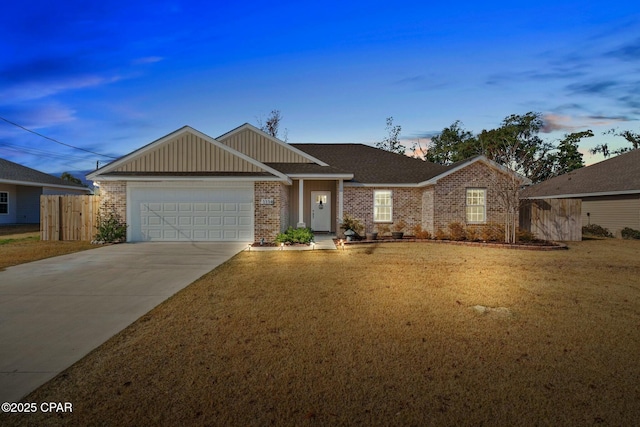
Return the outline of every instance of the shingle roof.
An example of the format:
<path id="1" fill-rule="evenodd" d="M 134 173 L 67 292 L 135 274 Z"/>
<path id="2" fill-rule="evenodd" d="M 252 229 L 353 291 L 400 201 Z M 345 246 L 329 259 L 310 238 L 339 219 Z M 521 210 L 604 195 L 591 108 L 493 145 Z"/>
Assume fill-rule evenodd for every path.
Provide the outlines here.
<path id="1" fill-rule="evenodd" d="M 313 174 L 324 175 L 328 174 L 335 175 L 339 174 L 342 175 L 347 175 L 352 173 L 347 170 L 347 171 L 331 166 L 323 166 L 313 163 L 277 163 L 267 162 L 266 165 L 280 172 L 287 174 Z"/>
<path id="2" fill-rule="evenodd" d="M 366 183 L 397 184 L 419 183 L 432 178 L 448 170 L 449 167 L 412 158 L 403 155 L 390 152 L 362 144 L 290 144 L 295 147 L 321 160 L 338 169 L 350 172 L 354 174 L 353 182 Z"/>
<path id="3" fill-rule="evenodd" d="M 543 198 L 553 196 L 571 196 L 575 197 L 597 193 L 611 193 L 640 192 L 640 148 L 586 167 L 581 168 L 548 180 L 525 189 L 522 193 L 522 198 Z"/>
<path id="4" fill-rule="evenodd" d="M 80 189 L 88 189 L 84 185 L 72 183 L 28 167 L 0 158 L 0 180 L 15 181 L 27 183 L 42 184 L 53 186 L 77 187 Z"/>

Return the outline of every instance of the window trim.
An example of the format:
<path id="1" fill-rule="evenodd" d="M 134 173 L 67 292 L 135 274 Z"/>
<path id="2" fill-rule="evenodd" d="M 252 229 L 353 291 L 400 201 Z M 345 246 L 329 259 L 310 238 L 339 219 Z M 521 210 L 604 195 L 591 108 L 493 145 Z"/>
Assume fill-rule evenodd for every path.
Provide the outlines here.
<path id="1" fill-rule="evenodd" d="M 0 201 L 0 205 L 6 205 L 6 212 L 4 213 L 0 212 L 0 215 L 9 215 L 9 192 L 7 191 L 0 191 L 0 195 L 4 194 L 5 196 L 6 194 L 6 202 L 4 202 Z"/>
<path id="2" fill-rule="evenodd" d="M 486 212 L 487 204 L 487 189 L 480 187 L 472 187 L 466 188 L 465 197 L 465 219 L 468 224 L 485 224 L 487 221 L 487 216 Z M 472 191 L 483 191 L 483 204 L 469 204 L 469 193 Z M 480 221 L 473 221 L 469 219 L 470 212 L 469 211 L 469 207 L 482 207 L 482 215 L 483 219 Z"/>
<path id="3" fill-rule="evenodd" d="M 388 190 L 373 190 L 373 219 L 374 223 L 393 223 L 393 190 Z M 380 207 L 388 207 L 390 211 L 388 220 L 382 220 L 376 219 L 376 210 Z M 390 205 L 377 205 L 376 200 L 376 195 L 379 193 L 388 193 L 389 197 Z"/>

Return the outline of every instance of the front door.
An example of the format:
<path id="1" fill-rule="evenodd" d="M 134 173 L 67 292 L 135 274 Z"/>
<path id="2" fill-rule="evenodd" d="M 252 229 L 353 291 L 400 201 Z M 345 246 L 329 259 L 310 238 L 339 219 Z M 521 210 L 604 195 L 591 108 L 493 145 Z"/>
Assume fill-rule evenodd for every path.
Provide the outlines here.
<path id="1" fill-rule="evenodd" d="M 331 191 L 311 191 L 311 227 L 314 231 L 327 232 L 331 231 Z"/>

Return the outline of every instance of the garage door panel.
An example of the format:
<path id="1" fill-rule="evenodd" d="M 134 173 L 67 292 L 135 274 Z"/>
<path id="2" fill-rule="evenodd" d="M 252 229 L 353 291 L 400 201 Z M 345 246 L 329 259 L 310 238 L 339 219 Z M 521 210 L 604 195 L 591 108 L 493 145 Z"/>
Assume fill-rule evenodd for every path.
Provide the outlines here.
<path id="1" fill-rule="evenodd" d="M 225 216 L 223 219 L 224 223 L 223 221 L 224 226 L 234 226 L 238 225 L 238 219 L 237 217 Z"/>
<path id="2" fill-rule="evenodd" d="M 139 184 L 128 187 L 128 199 L 131 209 L 128 213 L 132 219 L 130 225 L 130 236 L 132 241 L 148 240 L 169 241 L 224 241 L 253 240 L 253 210 L 253 184 L 249 185 L 245 183 L 233 189 L 206 188 L 199 184 L 192 187 L 166 189 L 147 184 Z"/>
<path id="3" fill-rule="evenodd" d="M 178 219 L 178 225 L 183 226 L 189 226 L 193 225 L 193 219 L 192 217 L 180 216 Z"/>

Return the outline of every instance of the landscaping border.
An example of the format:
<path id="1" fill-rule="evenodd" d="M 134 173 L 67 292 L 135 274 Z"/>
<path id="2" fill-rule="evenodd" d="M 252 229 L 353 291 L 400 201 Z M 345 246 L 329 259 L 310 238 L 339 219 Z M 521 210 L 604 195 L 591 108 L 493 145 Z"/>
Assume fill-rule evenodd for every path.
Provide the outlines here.
<path id="1" fill-rule="evenodd" d="M 464 246 L 472 246 L 498 248 L 522 250 L 542 251 L 563 250 L 568 250 L 568 246 L 566 244 L 558 242 L 548 242 L 548 244 L 512 244 L 496 242 L 457 241 L 447 240 L 421 239 L 411 238 L 405 238 L 401 239 L 382 239 L 374 240 L 344 241 L 345 246 L 350 245 L 372 244 L 383 243 L 399 243 L 404 242 L 427 243 L 450 244 Z M 340 244 L 340 239 L 333 239 L 338 248 Z"/>

